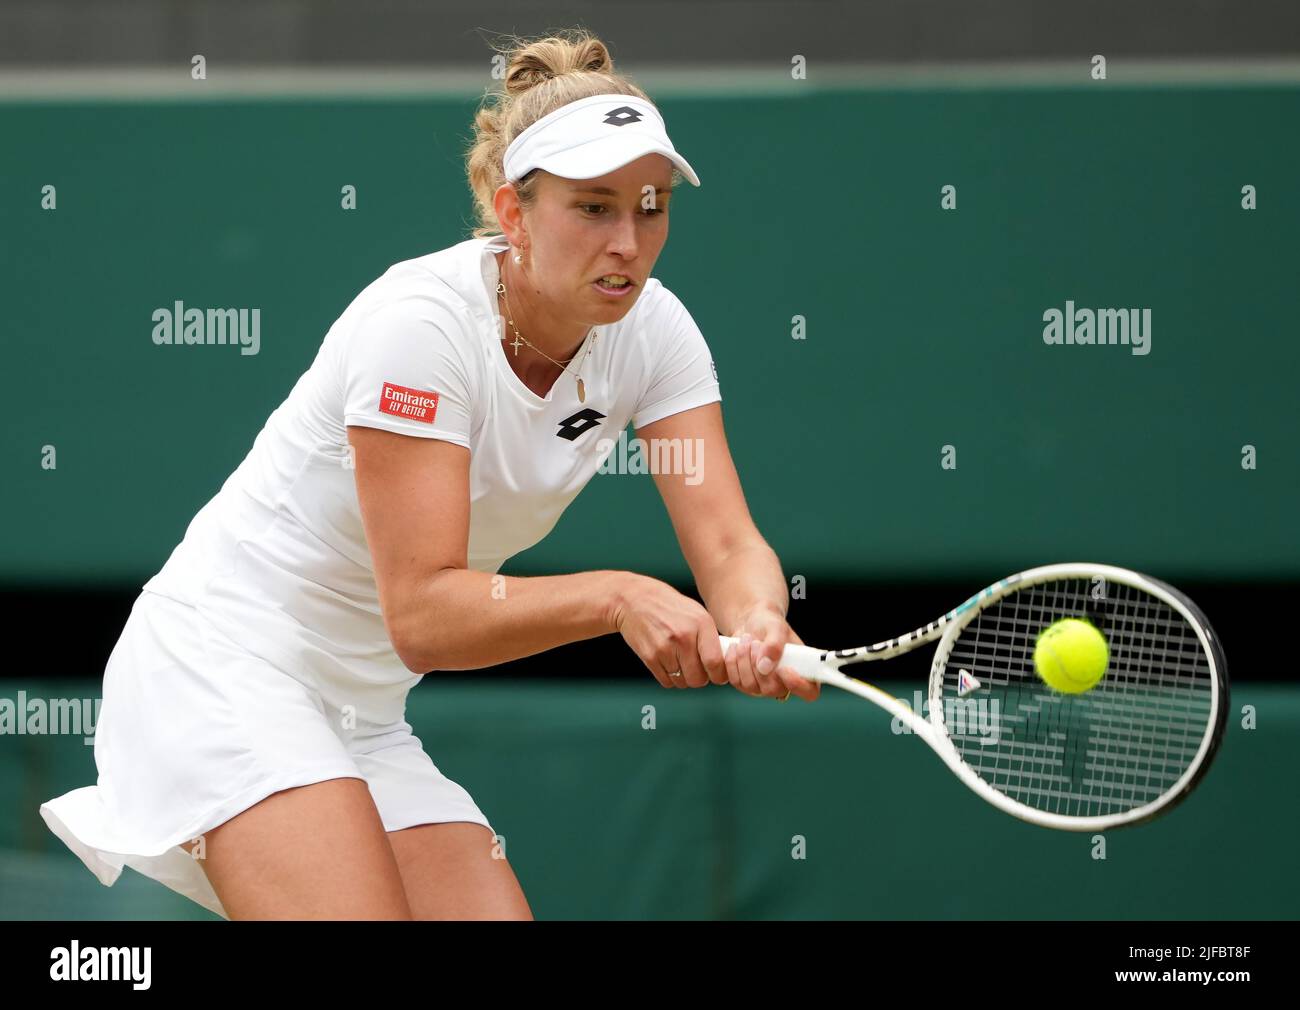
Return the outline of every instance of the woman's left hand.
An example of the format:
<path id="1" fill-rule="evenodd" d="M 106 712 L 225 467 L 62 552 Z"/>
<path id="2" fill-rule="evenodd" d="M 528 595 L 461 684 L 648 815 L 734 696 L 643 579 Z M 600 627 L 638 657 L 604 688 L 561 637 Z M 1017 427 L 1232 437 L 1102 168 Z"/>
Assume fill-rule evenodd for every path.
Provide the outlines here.
<path id="1" fill-rule="evenodd" d="M 792 693 L 811 703 L 819 697 L 820 684 L 806 679 L 790 668 L 776 666 L 786 643 L 804 644 L 777 609 L 764 605 L 745 613 L 731 636 L 740 640 L 725 651 L 724 659 L 730 685 L 749 695 L 782 699 Z"/>

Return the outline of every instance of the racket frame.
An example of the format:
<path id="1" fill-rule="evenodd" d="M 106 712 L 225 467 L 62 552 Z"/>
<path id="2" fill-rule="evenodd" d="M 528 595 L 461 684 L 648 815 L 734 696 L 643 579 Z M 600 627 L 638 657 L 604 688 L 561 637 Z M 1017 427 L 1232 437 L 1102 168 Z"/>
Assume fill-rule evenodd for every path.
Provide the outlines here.
<path id="1" fill-rule="evenodd" d="M 897 638 L 853 649 L 828 651 L 791 643 L 786 646 L 779 664 L 793 669 L 806 679 L 836 687 L 863 698 L 890 713 L 924 741 L 970 789 L 998 809 L 1027 822 L 1052 829 L 1082 832 L 1136 825 L 1165 812 L 1186 797 L 1203 776 L 1221 740 L 1226 722 L 1228 691 L 1226 663 L 1220 643 L 1202 612 L 1188 597 L 1162 581 L 1126 568 L 1097 563 L 1073 562 L 1039 566 L 1009 576 L 990 585 L 934 621 Z M 1138 589 L 1164 602 L 1187 620 L 1194 630 L 1210 668 L 1211 708 L 1208 727 L 1192 760 L 1177 781 L 1157 799 L 1124 812 L 1104 815 L 1074 816 L 1039 810 L 1006 796 L 984 780 L 963 760 L 944 723 L 943 676 L 953 646 L 961 632 L 980 612 L 1014 592 L 1053 580 L 1097 578 Z M 940 640 L 931 664 L 928 718 L 913 711 L 909 704 L 872 684 L 841 672 L 844 666 L 893 658 L 936 639 Z M 720 635 L 723 652 L 736 639 Z"/>

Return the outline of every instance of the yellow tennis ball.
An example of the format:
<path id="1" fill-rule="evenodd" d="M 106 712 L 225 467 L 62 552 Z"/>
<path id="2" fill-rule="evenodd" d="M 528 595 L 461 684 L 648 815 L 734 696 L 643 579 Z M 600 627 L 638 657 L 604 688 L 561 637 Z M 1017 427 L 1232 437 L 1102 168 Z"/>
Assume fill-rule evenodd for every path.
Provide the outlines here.
<path id="1" fill-rule="evenodd" d="M 1055 622 L 1042 632 L 1037 640 L 1034 652 L 1034 665 L 1041 679 L 1056 690 L 1065 693 L 1082 693 L 1094 687 L 1103 677 L 1109 662 L 1108 644 L 1100 631 L 1091 622 L 1081 619 L 1069 618 Z"/>

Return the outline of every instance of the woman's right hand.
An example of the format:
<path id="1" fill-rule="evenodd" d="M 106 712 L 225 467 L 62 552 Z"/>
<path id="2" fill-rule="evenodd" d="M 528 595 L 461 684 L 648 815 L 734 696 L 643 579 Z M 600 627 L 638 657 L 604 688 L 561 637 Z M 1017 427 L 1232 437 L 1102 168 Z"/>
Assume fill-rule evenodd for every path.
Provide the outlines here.
<path id="1" fill-rule="evenodd" d="M 612 624 L 663 688 L 704 687 L 711 683 L 728 684 L 728 675 L 715 622 L 704 606 L 659 580 L 629 572 L 629 580 L 618 594 L 613 607 Z"/>

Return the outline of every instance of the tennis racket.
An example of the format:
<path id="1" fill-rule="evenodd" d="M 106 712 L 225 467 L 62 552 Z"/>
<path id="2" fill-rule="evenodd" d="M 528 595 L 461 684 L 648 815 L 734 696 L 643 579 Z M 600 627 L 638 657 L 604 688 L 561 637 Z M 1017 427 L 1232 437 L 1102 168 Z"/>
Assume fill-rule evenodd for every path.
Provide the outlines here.
<path id="1" fill-rule="evenodd" d="M 895 639 L 834 652 L 788 643 L 780 661 L 807 679 L 844 689 L 885 709 L 932 748 L 964 784 L 999 809 L 1033 824 L 1062 830 L 1097 831 L 1147 821 L 1179 803 L 1202 780 L 1220 744 L 1226 721 L 1229 689 L 1224 654 L 1206 618 L 1190 599 L 1169 585 L 1137 572 L 1103 564 L 1069 563 L 1038 567 L 1001 579 L 926 626 Z M 1097 685 L 1082 694 L 1059 693 L 1039 678 L 1032 660 L 1037 636 L 1052 623 L 1069 617 L 1088 619 L 1102 632 L 1109 646 L 1109 665 Z M 862 663 L 893 658 L 939 638 L 931 669 L 926 714 L 914 712 L 908 703 L 842 671 Z M 721 636 L 724 651 L 735 639 Z"/>

